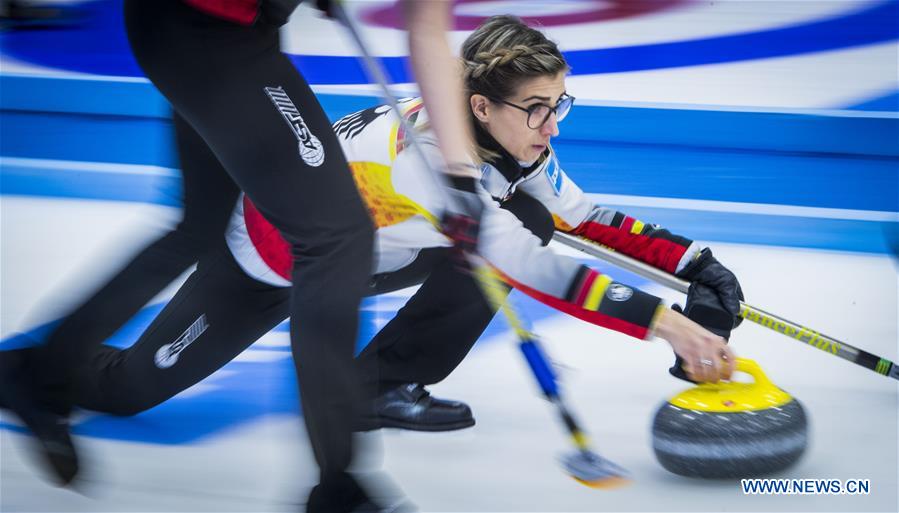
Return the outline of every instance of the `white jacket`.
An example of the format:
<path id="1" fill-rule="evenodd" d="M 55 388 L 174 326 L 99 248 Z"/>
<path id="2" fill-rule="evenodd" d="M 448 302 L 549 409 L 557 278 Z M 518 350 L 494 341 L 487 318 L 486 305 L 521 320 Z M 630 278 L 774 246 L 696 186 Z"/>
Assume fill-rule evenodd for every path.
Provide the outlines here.
<path id="1" fill-rule="evenodd" d="M 698 251 L 693 242 L 615 211 L 593 205 L 586 196 L 565 174 L 551 148 L 527 171 L 515 165 L 507 166 L 509 158 L 483 165 L 480 192 L 486 204 L 481 223 L 478 252 L 498 271 L 505 281 L 541 301 L 584 320 L 644 339 L 661 302 L 658 298 L 620 283 L 546 247 L 511 213 L 499 207 L 499 202 L 520 189 L 544 204 L 552 214 L 558 229 L 593 239 L 672 273 L 681 270 Z M 374 274 L 395 271 L 411 263 L 423 248 L 451 246 L 451 241 L 440 232 L 438 221 L 445 209 L 445 192 L 423 163 L 419 151 L 404 146 L 403 128 L 387 106 L 378 106 L 343 117 L 334 126 L 360 192 L 376 225 Z M 276 286 L 289 286 L 292 264 L 288 244 L 244 196 L 234 211 L 227 234 L 227 243 L 239 265 L 254 279 Z M 431 163 L 431 169 L 438 169 L 440 154 L 429 129 L 420 98 L 403 100 L 400 104 L 404 117 L 419 131 L 422 153 Z"/>

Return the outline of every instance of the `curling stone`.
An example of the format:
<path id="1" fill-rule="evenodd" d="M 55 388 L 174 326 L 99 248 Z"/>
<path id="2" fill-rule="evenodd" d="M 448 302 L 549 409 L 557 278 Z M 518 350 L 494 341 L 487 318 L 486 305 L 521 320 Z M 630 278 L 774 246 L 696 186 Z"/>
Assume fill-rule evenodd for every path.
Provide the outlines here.
<path id="1" fill-rule="evenodd" d="M 807 419 L 803 408 L 799 402 L 773 384 L 755 361 L 737 358 L 736 370 L 748 374 L 755 380 L 750 383 L 733 382 L 703 383 L 682 392 L 661 405 L 657 411 L 652 426 L 652 436 L 655 455 L 663 467 L 676 474 L 691 477 L 714 478 L 742 478 L 763 475 L 784 469 L 798 460 L 807 446 L 808 435 Z"/>

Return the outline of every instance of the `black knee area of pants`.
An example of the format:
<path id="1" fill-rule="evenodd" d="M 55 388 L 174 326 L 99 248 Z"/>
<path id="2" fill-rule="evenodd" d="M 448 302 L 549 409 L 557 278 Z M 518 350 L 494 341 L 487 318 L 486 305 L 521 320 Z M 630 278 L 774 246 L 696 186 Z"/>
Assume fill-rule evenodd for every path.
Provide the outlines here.
<path id="1" fill-rule="evenodd" d="M 111 403 L 108 407 L 106 413 L 117 416 L 126 417 L 134 416 L 143 412 L 157 405 L 159 403 L 117 402 L 115 403 Z"/>
<path id="2" fill-rule="evenodd" d="M 151 374 L 134 375 L 125 377 L 121 374 L 104 379 L 97 373 L 116 372 L 114 368 L 95 368 L 87 371 L 94 374 L 76 377 L 74 389 L 74 402 L 77 406 L 91 410 L 117 416 L 128 417 L 137 415 L 153 408 L 169 400 L 186 387 L 180 387 L 176 389 L 164 389 L 152 384 L 158 377 Z M 127 351 L 114 350 L 124 356 Z M 110 384 L 118 385 L 113 389 L 108 388 Z"/>
<path id="3" fill-rule="evenodd" d="M 501 208 L 508 210 L 516 216 L 528 230 L 541 239 L 544 246 L 548 245 L 552 238 L 555 228 L 552 215 L 544 205 L 531 196 L 518 190 L 512 197 L 501 204 Z"/>
<path id="4" fill-rule="evenodd" d="M 106 387 L 108 383 L 99 373 L 110 372 L 108 368 L 90 368 L 82 374 L 75 377 L 73 388 L 73 403 L 79 407 L 112 415 L 125 417 L 137 415 L 154 407 L 171 398 L 174 394 L 164 394 L 150 386 L 130 383 L 131 379 L 109 379 L 109 381 L 117 381 L 120 386 L 113 390 Z M 144 376 L 132 378 L 140 380 Z"/>

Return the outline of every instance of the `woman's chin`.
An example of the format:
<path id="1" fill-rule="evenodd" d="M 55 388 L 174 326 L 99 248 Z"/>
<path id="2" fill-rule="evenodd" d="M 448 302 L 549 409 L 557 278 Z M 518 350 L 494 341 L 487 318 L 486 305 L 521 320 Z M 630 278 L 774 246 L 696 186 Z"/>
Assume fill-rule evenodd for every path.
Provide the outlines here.
<path id="1" fill-rule="evenodd" d="M 521 164 L 525 164 L 529 165 L 535 162 L 539 158 L 543 151 L 544 150 L 531 146 L 529 146 L 521 151 L 514 153 L 509 153 Z"/>

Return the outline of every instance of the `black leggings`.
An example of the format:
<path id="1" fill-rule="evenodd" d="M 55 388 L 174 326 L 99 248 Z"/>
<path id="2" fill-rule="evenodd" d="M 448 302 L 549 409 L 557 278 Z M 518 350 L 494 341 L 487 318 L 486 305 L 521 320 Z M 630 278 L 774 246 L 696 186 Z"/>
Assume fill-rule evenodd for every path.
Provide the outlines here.
<path id="1" fill-rule="evenodd" d="M 43 379 L 50 387 L 72 376 L 105 336 L 197 258 L 203 263 L 183 290 L 188 291 L 199 281 L 217 291 L 229 284 L 201 278 L 220 272 L 216 258 L 206 253 L 213 239 L 220 245 L 225 222 L 235 202 L 238 188 L 243 190 L 291 245 L 294 259 L 292 282 L 300 285 L 276 294 L 284 296 L 276 317 L 292 316 L 291 340 L 307 431 L 324 478 L 342 473 L 350 462 L 352 425 L 362 399 L 353 358 L 361 298 L 365 292 L 372 266 L 373 228 L 330 123 L 310 88 L 280 49 L 278 27 L 261 20 L 248 28 L 204 15 L 177 0 L 125 0 L 125 25 L 134 56 L 146 75 L 171 104 L 182 130 L 205 148 L 202 165 L 184 167 L 186 222 L 193 212 L 200 218 L 195 227 L 181 227 L 145 251 L 82 308 L 64 322 L 60 331 L 47 343 Z M 150 330 L 167 337 L 166 327 L 179 323 L 171 310 Z M 112 308 L 114 322 L 93 324 L 105 316 L 104 308 Z M 164 380 L 146 382 L 166 394 Z M 220 310 L 209 310 L 206 317 L 211 323 Z M 103 394 L 115 394 L 115 388 L 103 388 Z M 114 375 L 118 364 L 103 370 Z M 255 330 L 245 334 L 254 341 Z M 262 316 L 256 322 L 268 324 Z M 227 353 L 214 358 L 230 358 Z"/>
<path id="2" fill-rule="evenodd" d="M 99 345 L 123 325 L 165 287 L 220 243 L 240 191 L 220 165 L 205 143 L 177 112 L 172 118 L 182 173 L 182 218 L 175 228 L 148 245 L 105 284 L 83 303 L 61 320 L 60 324 L 49 334 L 46 343 L 46 367 L 40 370 L 46 375 L 44 380 L 52 382 L 65 376 Z"/>
<path id="3" fill-rule="evenodd" d="M 246 275 L 223 244 L 214 254 L 202 259 L 197 269 L 132 347 L 122 350 L 104 346 L 77 378 L 76 403 L 85 408 L 123 415 L 135 414 L 159 404 L 200 381 L 227 363 L 288 316 L 289 290 L 264 284 Z M 409 382 L 432 384 L 444 379 L 464 358 L 494 315 L 470 276 L 457 270 L 444 247 L 426 250 L 410 265 L 393 273 L 375 276 L 371 281 L 370 294 L 384 293 L 424 280 L 422 286 L 402 309 L 374 338 L 357 360 L 358 366 L 376 373 L 365 375 L 370 383 L 383 388 Z M 503 205 L 520 219 L 528 229 L 547 243 L 553 234 L 552 217 L 541 204 L 523 193 L 519 193 Z"/>

